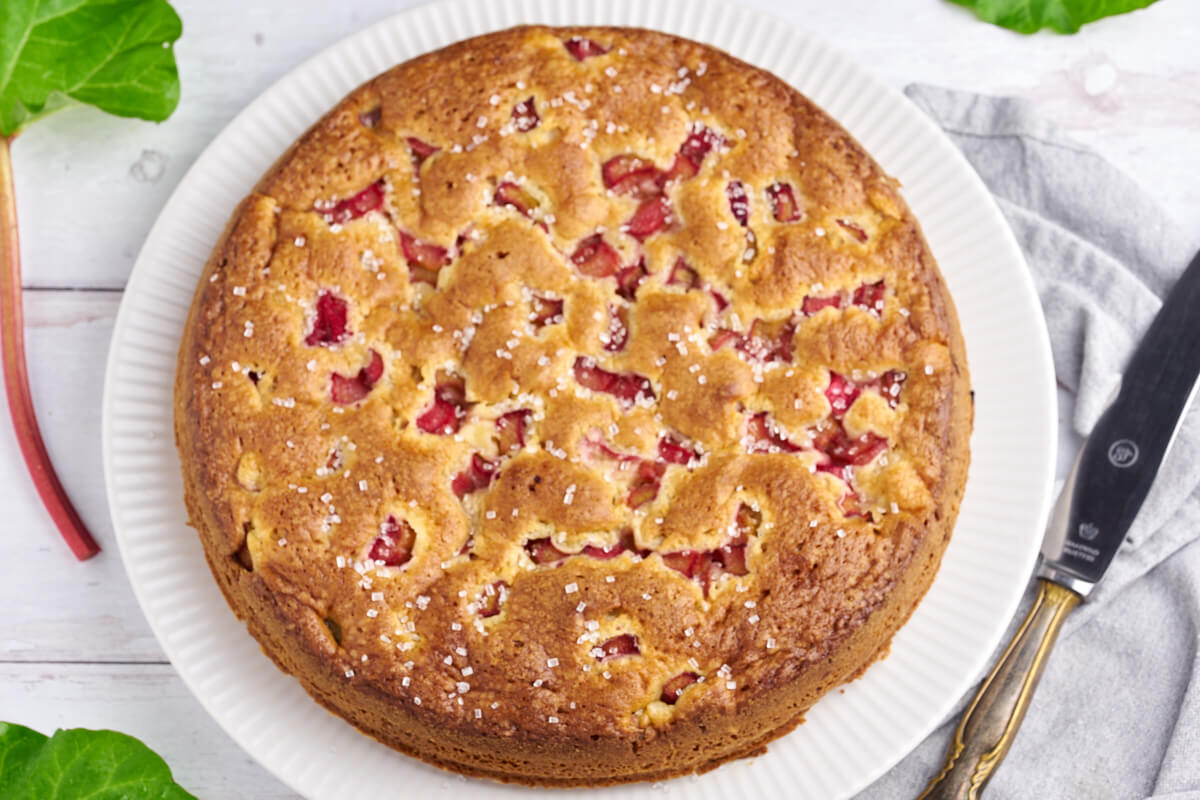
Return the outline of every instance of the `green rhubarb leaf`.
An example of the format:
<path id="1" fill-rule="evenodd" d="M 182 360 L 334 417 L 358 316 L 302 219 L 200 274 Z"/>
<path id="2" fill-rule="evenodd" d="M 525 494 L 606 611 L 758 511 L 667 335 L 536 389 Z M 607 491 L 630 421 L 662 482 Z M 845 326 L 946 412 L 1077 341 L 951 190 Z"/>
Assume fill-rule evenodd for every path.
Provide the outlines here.
<path id="1" fill-rule="evenodd" d="M 1099 19 L 1144 8 L 1158 0 L 950 0 L 971 9 L 983 20 L 1024 34 L 1030 34 L 1047 27 L 1065 34 L 1078 32 L 1081 26 Z"/>
<path id="2" fill-rule="evenodd" d="M 43 734 L 22 726 L 0 722 L 0 797 L 16 797 L 19 780 L 23 778 L 26 767 L 49 738 Z"/>
<path id="3" fill-rule="evenodd" d="M 30 123 L 62 107 L 83 103 L 116 115 L 158 121 L 168 118 L 179 102 L 180 87 L 172 44 L 182 35 L 182 22 L 166 0 L 0 0 L 0 136 L 11 138 Z"/>
<path id="4" fill-rule="evenodd" d="M 50 738 L 25 727 L 9 723 L 0 723 L 0 796 L 9 800 L 171 800 L 196 800 L 174 781 L 169 768 L 163 759 L 134 737 L 113 731 L 77 729 L 58 730 Z"/>

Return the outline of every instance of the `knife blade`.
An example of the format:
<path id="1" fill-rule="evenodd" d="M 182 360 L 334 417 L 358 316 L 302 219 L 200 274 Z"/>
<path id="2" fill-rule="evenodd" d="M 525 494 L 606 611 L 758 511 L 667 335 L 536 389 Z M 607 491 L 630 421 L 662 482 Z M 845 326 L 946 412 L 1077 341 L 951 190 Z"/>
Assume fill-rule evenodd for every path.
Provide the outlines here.
<path id="1" fill-rule="evenodd" d="M 1061 625 L 1103 576 L 1124 541 L 1155 480 L 1197 389 L 1200 372 L 1200 256 L 1198 252 L 1163 304 L 1131 358 L 1112 401 L 1085 442 L 1047 524 L 1038 571 L 1038 594 L 1022 625 L 964 713 L 953 738 L 941 773 L 933 779 L 919 800 L 971 800 L 978 797 L 1014 740 Z"/>
<path id="2" fill-rule="evenodd" d="M 1039 576 L 1055 581 L 1085 597 L 1103 575 L 1124 540 L 1153 483 L 1182 422 L 1185 410 L 1195 395 L 1200 367 L 1200 254 L 1197 254 L 1162 306 L 1136 350 L 1122 378 L 1117 396 L 1100 418 L 1085 443 L 1051 517 L 1043 543 Z"/>

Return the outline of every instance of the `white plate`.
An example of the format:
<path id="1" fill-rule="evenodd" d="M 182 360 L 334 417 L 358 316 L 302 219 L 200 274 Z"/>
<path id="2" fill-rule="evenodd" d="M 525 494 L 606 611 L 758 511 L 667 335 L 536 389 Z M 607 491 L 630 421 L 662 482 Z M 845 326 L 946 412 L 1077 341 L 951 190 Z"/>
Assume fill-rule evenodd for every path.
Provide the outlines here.
<path id="1" fill-rule="evenodd" d="M 349 90 L 392 65 L 457 40 L 519 23 L 639 25 L 708 42 L 788 80 L 832 114 L 902 183 L 952 290 L 964 327 L 977 402 L 970 481 L 956 532 L 932 590 L 893 643 L 891 655 L 858 680 L 820 702 L 796 731 L 770 746 L 768 755 L 657 788 L 686 789 L 689 797 L 843 798 L 866 786 L 920 742 L 978 676 L 1015 609 L 1033 565 L 1049 499 L 1056 433 L 1053 375 L 1045 329 L 1034 289 L 1015 241 L 983 185 L 953 145 L 907 99 L 829 47 L 776 21 L 725 2 L 620 0 L 594 3 L 527 0 L 451 0 L 397 15 L 348 38 L 300 66 L 256 100 L 217 137 L 181 182 L 148 237 L 130 278 L 114 331 L 104 394 L 103 437 L 105 471 L 113 523 L 131 583 L 151 626 L 180 675 L 207 710 L 244 749 L 295 790 L 314 799 L 406 795 L 426 797 L 461 780 L 388 750 L 315 705 L 293 679 L 277 671 L 229 611 L 206 565 L 198 539 L 185 523 L 179 463 L 173 443 L 172 386 L 181 327 L 203 266 L 231 211 L 281 151 Z M 530 792 L 479 780 L 469 790 L 480 800 Z M 594 791 L 599 798 L 649 797 L 654 788 L 643 784 Z"/>

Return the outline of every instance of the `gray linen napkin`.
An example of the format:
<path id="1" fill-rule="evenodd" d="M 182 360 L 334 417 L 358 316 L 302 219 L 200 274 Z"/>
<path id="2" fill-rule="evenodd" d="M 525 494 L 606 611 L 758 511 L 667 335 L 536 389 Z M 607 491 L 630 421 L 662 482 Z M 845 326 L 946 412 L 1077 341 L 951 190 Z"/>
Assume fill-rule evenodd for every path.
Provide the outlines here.
<path id="1" fill-rule="evenodd" d="M 1200 409 L 1193 409 L 1123 548 L 1089 601 L 1068 619 L 1016 742 L 984 794 L 989 800 L 1113 799 L 1200 800 L 1200 479 Z M 1171 286 L 1190 260 L 1197 237 L 1180 229 L 1142 189 L 1094 152 L 1074 142 L 1021 101 L 913 85 L 905 93 L 945 130 L 989 186 L 1023 250 L 1037 286 L 1049 329 L 1058 383 L 1072 413 L 1063 422 L 1085 436 L 1099 417 L 1128 358 Z M 904 760 L 858 796 L 856 800 L 903 800 L 916 797 L 939 768 L 965 702 L 964 697 L 953 715 Z M 1018 621 L 1030 605 L 1028 591 Z"/>

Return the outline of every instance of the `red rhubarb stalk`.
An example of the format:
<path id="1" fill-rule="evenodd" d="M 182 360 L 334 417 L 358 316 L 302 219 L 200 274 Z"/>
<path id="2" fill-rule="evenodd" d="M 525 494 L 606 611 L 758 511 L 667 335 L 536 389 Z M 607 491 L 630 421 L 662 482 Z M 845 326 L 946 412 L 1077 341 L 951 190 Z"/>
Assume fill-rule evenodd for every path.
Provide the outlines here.
<path id="1" fill-rule="evenodd" d="M 7 399 L 18 443 L 34 484 L 51 517 L 77 558 L 83 561 L 95 555 L 100 549 L 71 503 L 55 472 L 41 436 L 33 406 L 27 375 L 23 335 L 22 288 L 15 200 L 10 151 L 10 138 L 0 138 L 0 267 L 2 271 L 0 282 L 0 338 Z"/>

